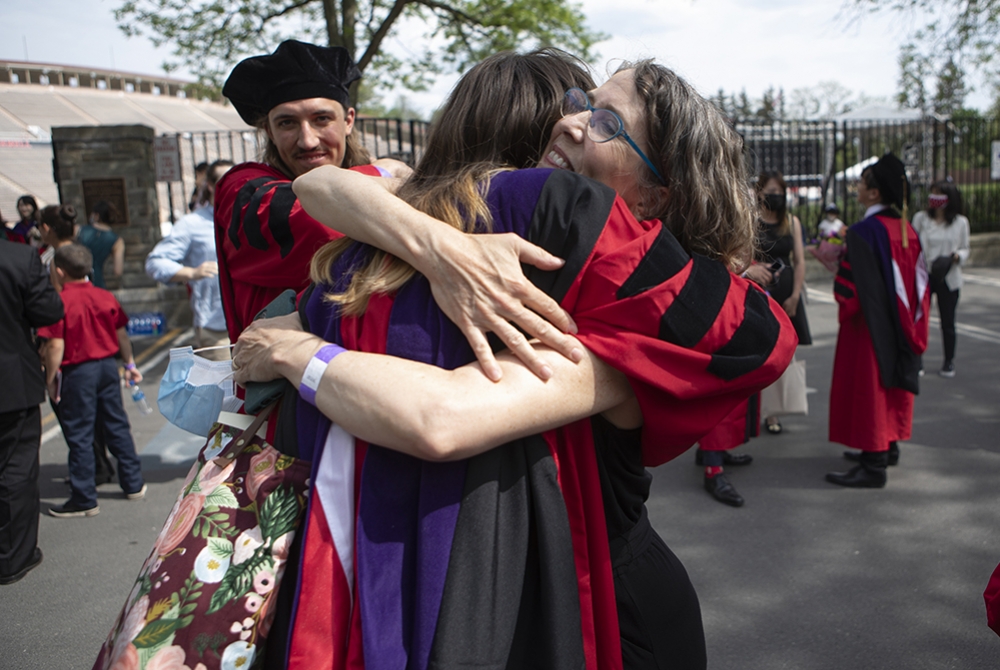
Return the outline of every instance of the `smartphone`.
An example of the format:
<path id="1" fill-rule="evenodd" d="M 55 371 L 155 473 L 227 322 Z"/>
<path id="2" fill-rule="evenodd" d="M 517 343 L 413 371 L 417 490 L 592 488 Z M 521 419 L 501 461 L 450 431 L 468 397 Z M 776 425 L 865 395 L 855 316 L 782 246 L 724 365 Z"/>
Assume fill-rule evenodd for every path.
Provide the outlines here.
<path id="1" fill-rule="evenodd" d="M 777 277 L 786 266 L 782 259 L 778 258 L 771 264 L 768 268 L 771 272 L 774 278 L 777 279 Z"/>
<path id="2" fill-rule="evenodd" d="M 256 414 L 265 407 L 282 395 L 288 382 L 282 378 L 266 382 L 248 382 L 245 389 L 244 402 L 244 407 L 247 414 Z M 296 293 L 290 289 L 283 292 L 256 315 L 254 320 L 288 315 L 296 311 Z"/>

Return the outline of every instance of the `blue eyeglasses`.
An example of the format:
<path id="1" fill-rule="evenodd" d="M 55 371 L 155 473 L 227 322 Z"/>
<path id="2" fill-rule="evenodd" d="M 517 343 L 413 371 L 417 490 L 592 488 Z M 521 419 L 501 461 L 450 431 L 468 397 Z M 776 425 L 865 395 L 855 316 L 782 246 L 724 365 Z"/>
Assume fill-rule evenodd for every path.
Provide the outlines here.
<path id="1" fill-rule="evenodd" d="M 579 88 L 570 88 L 566 93 L 563 100 L 562 109 L 563 116 L 573 115 L 585 112 L 590 112 L 591 116 L 588 123 L 588 138 L 597 143 L 602 143 L 610 141 L 618 137 L 622 137 L 652 171 L 660 182 L 665 186 L 665 181 L 657 168 L 632 139 L 625 130 L 623 122 L 618 114 L 608 109 L 593 107 L 586 92 Z"/>

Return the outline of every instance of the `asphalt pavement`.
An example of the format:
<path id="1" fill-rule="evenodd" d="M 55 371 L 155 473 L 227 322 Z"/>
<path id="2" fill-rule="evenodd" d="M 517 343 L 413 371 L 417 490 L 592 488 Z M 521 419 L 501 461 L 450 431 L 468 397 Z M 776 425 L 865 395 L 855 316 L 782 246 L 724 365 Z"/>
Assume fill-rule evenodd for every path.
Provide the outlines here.
<path id="1" fill-rule="evenodd" d="M 900 465 L 889 469 L 889 485 L 883 490 L 846 490 L 824 482 L 825 472 L 847 469 L 841 446 L 827 441 L 828 396 L 837 325 L 829 282 L 812 281 L 807 308 L 814 343 L 797 354 L 807 362 L 810 415 L 784 418 L 782 435 L 761 435 L 744 448 L 756 458 L 751 466 L 727 469 L 732 482 L 748 502 L 737 510 L 714 501 L 702 488 L 702 472 L 691 453 L 655 470 L 649 509 L 651 522 L 686 566 L 700 596 L 711 668 L 718 670 L 1000 669 L 1000 638 L 987 628 L 982 592 L 1000 557 L 1000 268 L 971 268 L 958 308 L 957 377 L 947 380 L 935 374 L 942 361 L 939 325 L 934 319 L 911 441 L 902 444 Z M 90 668 L 170 508 L 201 441 L 165 422 L 158 412 L 142 417 L 127 394 L 124 398 L 149 487 L 145 500 L 128 502 L 115 483 L 99 487 L 100 515 L 78 519 L 55 519 L 44 512 L 68 497 L 65 441 L 49 418 L 41 451 L 42 513 L 39 542 L 45 561 L 20 582 L 0 588 L 0 670 L 65 670 Z M 135 341 L 147 379 L 143 385 L 152 404 L 167 361 L 162 352 L 188 335 L 177 331 L 163 337 Z"/>

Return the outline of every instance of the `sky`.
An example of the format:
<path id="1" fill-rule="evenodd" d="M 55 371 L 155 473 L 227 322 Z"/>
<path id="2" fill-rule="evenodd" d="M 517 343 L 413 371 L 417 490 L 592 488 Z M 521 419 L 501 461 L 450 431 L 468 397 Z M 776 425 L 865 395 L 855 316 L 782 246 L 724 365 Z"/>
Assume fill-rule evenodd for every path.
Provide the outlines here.
<path id="1" fill-rule="evenodd" d="M 750 97 L 757 98 L 770 86 L 787 92 L 833 79 L 854 92 L 891 99 L 896 93 L 898 46 L 906 41 L 907 33 L 922 22 L 890 13 L 867 15 L 857 22 L 844 10 L 845 0 L 582 0 L 581 6 L 589 24 L 611 37 L 598 45 L 597 80 L 603 80 L 619 60 L 652 57 L 677 71 L 707 97 L 722 89 L 734 94 L 745 88 Z M 0 43 L 0 58 L 35 61 L 118 69 L 143 74 L 162 74 L 161 65 L 169 56 L 168 48 L 155 49 L 146 37 L 127 38 L 117 29 L 112 12 L 123 0 L 35 0 L 0 3 L 0 22 L 4 36 Z M 389 107 L 400 93 L 427 116 L 444 100 L 456 77 L 443 77 L 426 93 L 395 91 L 383 95 Z M 387 43 L 389 48 L 403 51 L 407 42 L 420 37 L 419 28 L 411 27 Z M 985 87 L 979 85 L 967 100 L 967 106 L 986 109 L 991 101 Z M 184 79 L 185 71 L 173 74 Z"/>

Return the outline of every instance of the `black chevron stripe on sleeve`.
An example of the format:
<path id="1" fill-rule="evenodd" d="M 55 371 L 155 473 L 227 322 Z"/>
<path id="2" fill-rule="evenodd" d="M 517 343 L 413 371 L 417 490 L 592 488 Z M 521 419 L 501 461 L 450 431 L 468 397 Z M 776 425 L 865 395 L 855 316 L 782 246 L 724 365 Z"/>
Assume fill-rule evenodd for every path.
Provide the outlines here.
<path id="1" fill-rule="evenodd" d="M 852 284 L 854 283 L 854 278 L 852 270 L 842 262 L 839 266 L 837 276 Z"/>
<path id="2" fill-rule="evenodd" d="M 847 299 L 851 299 L 855 297 L 855 292 L 844 284 L 840 282 L 834 282 L 834 286 L 833 289 L 836 294 L 838 294 Z"/>
<path id="3" fill-rule="evenodd" d="M 528 240 L 566 261 L 564 266 L 557 271 L 543 271 L 531 266 L 524 268 L 527 278 L 556 301 L 561 301 L 584 266 L 603 232 L 616 195 L 614 190 L 569 171 L 555 170 L 546 180 L 534 209 L 528 231 Z"/>
<path id="4" fill-rule="evenodd" d="M 239 231 L 241 224 L 243 210 L 251 201 L 256 191 L 266 184 L 273 181 L 273 178 L 267 177 L 261 177 L 247 182 L 241 187 L 235 199 L 233 206 L 230 225 L 228 231 L 229 239 L 236 249 L 240 249 L 241 243 L 239 237 Z"/>
<path id="5" fill-rule="evenodd" d="M 263 234 L 259 216 L 259 211 L 263 199 L 266 195 L 280 186 L 279 182 L 271 181 L 255 191 L 252 196 L 243 219 L 243 229 L 250 246 L 260 250 L 267 250 L 269 245 Z M 273 216 L 273 212 L 268 216 Z"/>
<path id="6" fill-rule="evenodd" d="M 711 327 L 725 302 L 731 283 L 730 273 L 723 264 L 699 255 L 694 255 L 691 273 L 677 297 L 661 317 L 659 339 L 690 349 L 699 343 Z"/>
<path id="7" fill-rule="evenodd" d="M 744 319 L 728 343 L 715 352 L 708 367 L 709 372 L 728 381 L 753 371 L 766 362 L 777 343 L 780 333 L 780 324 L 771 311 L 766 295 L 751 287 L 747 291 L 744 307 Z"/>
<path id="8" fill-rule="evenodd" d="M 278 244 L 281 257 L 285 258 L 292 250 L 294 242 L 289 218 L 297 198 L 293 191 L 290 183 L 285 183 L 276 188 L 270 203 L 268 224 L 273 237 Z"/>
<path id="9" fill-rule="evenodd" d="M 657 237 L 635 269 L 619 289 L 616 296 L 619 300 L 637 295 L 658 285 L 668 280 L 682 270 L 688 261 L 689 257 L 674 236 L 662 225 Z"/>

